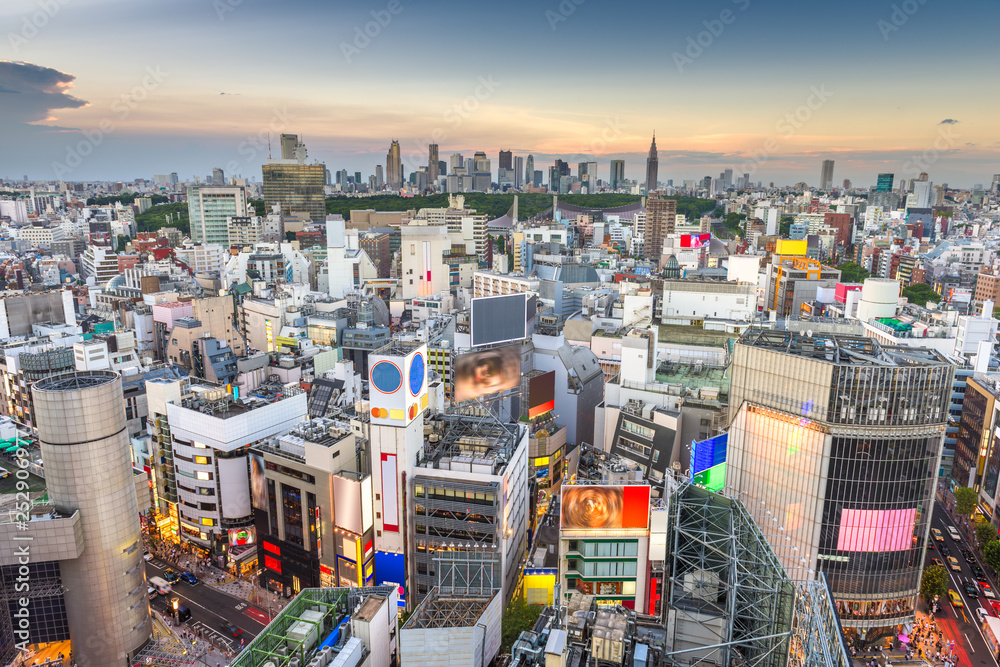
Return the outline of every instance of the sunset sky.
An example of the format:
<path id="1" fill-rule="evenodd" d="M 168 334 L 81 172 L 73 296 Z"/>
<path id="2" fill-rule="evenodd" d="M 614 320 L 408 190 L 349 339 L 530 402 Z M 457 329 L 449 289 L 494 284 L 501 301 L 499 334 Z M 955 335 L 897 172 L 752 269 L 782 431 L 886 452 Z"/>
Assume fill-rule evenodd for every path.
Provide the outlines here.
<path id="1" fill-rule="evenodd" d="M 208 175 L 213 167 L 260 180 L 268 131 L 302 134 L 311 154 L 333 170 L 373 172 L 394 137 L 400 140 L 407 172 L 426 161 L 426 144 L 436 139 L 442 160 L 453 152 L 487 151 L 496 171 L 499 148 L 534 154 L 537 169 L 546 169 L 557 156 L 574 163 L 597 157 L 604 178 L 611 158 L 625 158 L 628 177 L 641 178 L 652 131 L 657 135 L 660 181 L 702 178 L 730 168 L 764 182 L 817 184 L 822 159 L 836 159 L 835 183 L 873 184 L 879 170 L 909 177 L 926 170 L 934 182 L 960 187 L 989 182 L 1000 169 L 996 28 L 1000 5 L 995 0 L 805 3 L 728 0 L 688 3 L 551 0 L 492 3 L 440 0 L 274 1 L 252 0 L 2 0 L 0 9 L 0 177 L 77 180 L 130 179 L 175 171 L 183 178 Z"/>

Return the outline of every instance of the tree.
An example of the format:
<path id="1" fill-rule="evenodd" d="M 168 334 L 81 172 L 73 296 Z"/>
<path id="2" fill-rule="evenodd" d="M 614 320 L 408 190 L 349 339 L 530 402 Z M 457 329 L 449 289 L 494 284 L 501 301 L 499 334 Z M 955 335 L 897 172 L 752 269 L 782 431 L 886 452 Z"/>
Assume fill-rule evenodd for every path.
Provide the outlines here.
<path id="1" fill-rule="evenodd" d="M 946 594 L 948 586 L 948 577 L 944 567 L 936 565 L 932 565 L 924 570 L 921 580 L 920 587 L 920 597 L 930 604 L 936 598 L 942 597 Z"/>
<path id="2" fill-rule="evenodd" d="M 855 262 L 845 262 L 836 267 L 841 271 L 841 281 L 847 283 L 860 283 L 870 276 L 869 272 Z"/>
<path id="3" fill-rule="evenodd" d="M 976 538 L 980 547 L 984 547 L 989 543 L 998 539 L 998 530 L 992 523 L 984 519 L 981 519 L 976 522 L 975 529 Z"/>
<path id="4" fill-rule="evenodd" d="M 786 216 L 779 219 L 779 236 L 786 238 L 790 235 L 790 228 L 794 221 L 793 217 Z"/>
<path id="5" fill-rule="evenodd" d="M 984 550 L 984 555 L 986 564 L 995 571 L 1000 571 L 1000 540 L 993 540 L 987 544 Z"/>
<path id="6" fill-rule="evenodd" d="M 941 296 L 937 293 L 928 285 L 924 283 L 917 283 L 904 288 L 900 294 L 907 298 L 910 303 L 921 306 L 925 306 L 929 302 L 937 303 L 941 300 Z"/>
<path id="7" fill-rule="evenodd" d="M 542 605 L 528 605 L 523 595 L 512 600 L 505 610 L 502 619 L 502 649 L 503 653 L 509 653 L 513 644 L 523 631 L 528 631 L 533 627 L 541 612 Z"/>
<path id="8" fill-rule="evenodd" d="M 956 503 L 955 509 L 958 514 L 964 516 L 970 516 L 975 509 L 977 502 L 977 495 L 974 489 L 967 487 L 957 487 L 954 492 Z"/>

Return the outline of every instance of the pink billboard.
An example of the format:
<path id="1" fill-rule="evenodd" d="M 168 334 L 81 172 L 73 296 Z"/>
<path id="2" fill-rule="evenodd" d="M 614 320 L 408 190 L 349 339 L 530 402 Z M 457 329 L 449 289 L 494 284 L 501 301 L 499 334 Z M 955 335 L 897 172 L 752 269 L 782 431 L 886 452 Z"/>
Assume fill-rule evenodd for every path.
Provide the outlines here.
<path id="1" fill-rule="evenodd" d="M 873 552 L 902 551 L 912 547 L 913 533 L 917 509 L 896 510 L 856 510 L 848 509 L 842 510 L 837 549 L 842 551 Z"/>

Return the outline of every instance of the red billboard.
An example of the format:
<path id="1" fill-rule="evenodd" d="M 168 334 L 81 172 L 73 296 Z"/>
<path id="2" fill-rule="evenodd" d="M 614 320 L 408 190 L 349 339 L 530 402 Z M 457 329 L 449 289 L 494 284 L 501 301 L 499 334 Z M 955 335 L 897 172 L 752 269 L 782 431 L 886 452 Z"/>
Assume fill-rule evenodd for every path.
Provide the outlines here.
<path id="1" fill-rule="evenodd" d="M 529 407 L 528 414 L 530 420 L 554 409 L 555 374 L 554 370 L 531 378 L 530 377 L 528 389 Z"/>
<path id="2" fill-rule="evenodd" d="M 650 486 L 570 486 L 561 487 L 561 527 L 572 529 L 594 529 L 647 528 L 649 519 Z"/>
<path id="3" fill-rule="evenodd" d="M 702 248 L 710 243 L 711 234 L 706 232 L 707 233 L 695 234 L 681 234 L 681 248 Z"/>

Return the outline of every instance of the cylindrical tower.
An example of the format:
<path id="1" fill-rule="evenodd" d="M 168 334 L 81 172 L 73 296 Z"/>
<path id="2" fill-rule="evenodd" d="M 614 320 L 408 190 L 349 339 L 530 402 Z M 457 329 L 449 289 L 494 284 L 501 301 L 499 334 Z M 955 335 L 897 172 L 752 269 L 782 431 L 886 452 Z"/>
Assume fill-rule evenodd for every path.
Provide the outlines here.
<path id="1" fill-rule="evenodd" d="M 123 664 L 150 640 L 152 628 L 144 575 L 141 533 L 130 455 L 120 375 L 109 370 L 58 374 L 35 383 L 32 390 L 49 499 L 62 512 L 80 511 L 84 545 L 80 558 L 60 562 L 65 591 L 65 601 L 74 654 L 79 667 L 110 667 Z"/>
<path id="2" fill-rule="evenodd" d="M 863 284 L 861 299 L 858 306 L 857 318 L 864 322 L 877 318 L 890 318 L 895 315 L 900 291 L 900 284 L 898 280 L 882 278 L 866 278 Z"/>

